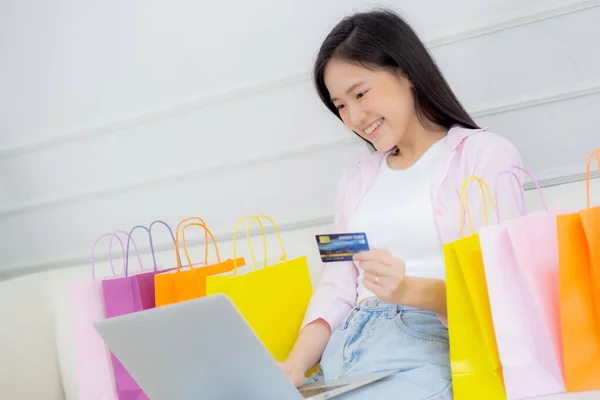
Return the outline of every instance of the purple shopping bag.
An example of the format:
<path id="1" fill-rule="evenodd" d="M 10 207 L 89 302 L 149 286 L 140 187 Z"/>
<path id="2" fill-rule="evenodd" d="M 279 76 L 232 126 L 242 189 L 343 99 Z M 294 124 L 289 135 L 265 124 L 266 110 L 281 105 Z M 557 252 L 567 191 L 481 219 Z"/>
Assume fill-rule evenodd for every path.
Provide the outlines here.
<path id="1" fill-rule="evenodd" d="M 125 257 L 124 277 L 102 281 L 102 288 L 106 318 L 111 318 L 148 309 L 155 307 L 154 275 L 159 272 L 164 272 L 164 270 L 158 271 L 154 252 L 153 239 L 151 231 L 154 224 L 158 223 L 163 224 L 168 230 L 175 245 L 175 238 L 169 225 L 162 221 L 154 221 L 147 227 L 139 225 L 130 230 Z M 154 267 L 151 272 L 144 272 L 140 261 L 141 272 L 134 275 L 130 274 L 128 261 L 129 241 L 133 232 L 137 228 L 147 230 Z M 111 357 L 118 397 L 119 400 L 146 400 L 147 396 L 112 352 Z"/>
<path id="2" fill-rule="evenodd" d="M 515 166 L 510 170 L 500 173 L 511 173 L 515 168 L 522 171 L 533 179 L 542 198 L 544 210 L 526 215 L 525 201 L 522 195 L 522 216 L 501 223 L 498 216 L 498 225 L 483 227 L 480 231 L 480 241 L 495 333 L 499 355 L 502 366 L 505 387 L 508 400 L 522 399 L 566 392 L 562 372 L 561 343 L 559 313 L 559 293 L 556 215 L 563 210 L 548 209 L 538 182 L 529 172 Z M 498 205 L 498 215 L 501 209 Z"/>
<path id="3" fill-rule="evenodd" d="M 84 282 L 73 283 L 70 288 L 70 293 L 73 316 L 74 341 L 76 362 L 78 398 L 93 400 L 114 400 L 118 399 L 111 360 L 110 353 L 102 339 L 93 327 L 93 323 L 105 318 L 104 303 L 101 280 L 96 278 L 95 261 L 95 250 L 99 241 L 106 237 L 111 237 L 111 245 L 109 251 L 109 262 L 114 278 L 115 274 L 112 253 L 112 241 L 115 237 L 120 243 L 124 263 L 125 249 L 122 240 L 115 234 L 127 232 L 120 231 L 101 235 L 93 244 L 91 257 L 92 271 L 92 280 Z M 136 251 L 135 242 L 131 241 Z"/>

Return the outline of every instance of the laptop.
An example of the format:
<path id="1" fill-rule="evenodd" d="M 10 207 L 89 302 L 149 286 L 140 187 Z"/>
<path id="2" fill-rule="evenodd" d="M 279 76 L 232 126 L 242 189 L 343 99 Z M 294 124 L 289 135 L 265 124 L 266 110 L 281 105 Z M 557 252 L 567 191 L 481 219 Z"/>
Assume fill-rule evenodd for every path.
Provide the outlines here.
<path id="1" fill-rule="evenodd" d="M 343 380 L 305 384 L 299 388 L 295 387 L 227 296 L 218 294 L 99 321 L 94 324 L 96 330 L 111 350 L 151 400 L 190 400 L 207 399 L 272 400 L 329 399 L 383 379 L 398 371 L 389 371 Z"/>

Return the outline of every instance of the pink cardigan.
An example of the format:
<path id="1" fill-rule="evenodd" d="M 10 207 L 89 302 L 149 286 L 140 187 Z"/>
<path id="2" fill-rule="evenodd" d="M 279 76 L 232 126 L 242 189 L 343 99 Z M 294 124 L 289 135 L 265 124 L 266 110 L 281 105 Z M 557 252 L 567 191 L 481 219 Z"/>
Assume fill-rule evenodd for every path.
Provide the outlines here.
<path id="1" fill-rule="evenodd" d="M 460 238 L 460 225 L 461 209 L 459 197 L 464 180 L 469 176 L 474 175 L 485 181 L 494 195 L 494 199 L 501 202 L 500 208 L 502 220 L 519 216 L 519 209 L 513 198 L 508 177 L 504 176 L 496 189 L 496 180 L 499 174 L 514 165 L 521 166 L 521 157 L 511 142 L 482 128 L 476 130 L 453 126 L 444 139 L 444 151 L 438 162 L 432 179 L 431 196 L 436 218 L 436 222 L 441 243 L 451 242 Z M 303 322 L 302 327 L 319 318 L 324 319 L 333 331 L 342 324 L 345 318 L 356 304 L 358 270 L 352 262 L 325 264 L 320 282 L 312 297 Z M 345 173 L 339 185 L 335 205 L 334 232 L 346 232 L 346 222 L 356 209 L 376 177 L 380 164 L 385 158 L 386 152 L 374 152 Z M 472 182 L 467 191 L 469 208 L 476 232 L 485 222 L 483 211 L 483 201 L 477 182 Z M 492 207 L 488 205 L 489 223 L 496 223 L 496 217 Z M 465 221 L 465 236 L 470 234 L 469 224 Z M 447 323 L 446 315 L 439 315 L 442 322 Z M 520 180 L 522 175 L 517 172 Z"/>

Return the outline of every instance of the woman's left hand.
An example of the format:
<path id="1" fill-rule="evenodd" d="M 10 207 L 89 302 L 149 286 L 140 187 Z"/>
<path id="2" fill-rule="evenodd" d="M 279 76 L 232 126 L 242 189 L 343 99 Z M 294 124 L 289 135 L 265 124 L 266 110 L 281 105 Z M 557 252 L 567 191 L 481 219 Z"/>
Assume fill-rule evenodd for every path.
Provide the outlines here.
<path id="1" fill-rule="evenodd" d="M 365 287 L 376 295 L 378 299 L 389 304 L 402 304 L 402 297 L 405 280 L 405 262 L 399 258 L 395 257 L 387 250 L 372 249 L 368 251 L 357 253 L 353 258 L 364 271 L 364 276 L 363 283 Z"/>

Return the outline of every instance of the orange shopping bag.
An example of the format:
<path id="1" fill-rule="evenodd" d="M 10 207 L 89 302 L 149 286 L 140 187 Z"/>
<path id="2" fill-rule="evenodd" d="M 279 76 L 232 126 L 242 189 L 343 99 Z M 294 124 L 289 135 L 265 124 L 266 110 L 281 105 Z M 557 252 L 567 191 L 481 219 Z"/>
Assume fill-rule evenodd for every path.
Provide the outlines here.
<path id="1" fill-rule="evenodd" d="M 600 147 L 589 156 L 586 175 L 587 201 L 587 208 L 574 213 L 557 215 L 560 293 L 560 305 L 565 382 L 569 392 L 600 389 L 600 206 L 591 207 L 590 198 L 590 178 L 591 164 L 595 154 L 598 158 L 598 166 L 600 170 Z"/>
<path id="2" fill-rule="evenodd" d="M 206 292 L 206 277 L 231 271 L 234 269 L 234 259 L 221 260 L 217 244 L 213 235 L 209 229 L 205 225 L 204 220 L 198 217 L 190 217 L 179 222 L 176 229 L 176 237 L 177 267 L 176 271 L 163 273 L 155 275 L 155 287 L 156 307 L 162 306 L 191 299 L 205 296 Z M 185 234 L 185 229 L 191 226 L 196 226 L 204 228 L 205 238 L 205 251 L 204 266 L 200 267 L 194 267 L 189 255 Z M 188 264 L 189 269 L 182 270 L 181 261 L 179 257 L 179 231 L 182 224 L 191 220 L 195 220 L 200 221 L 189 223 L 182 228 L 181 233 L 183 240 L 183 245 Z M 217 263 L 209 265 L 208 260 L 208 236 L 212 241 L 215 248 Z M 235 262 L 238 266 L 245 265 L 245 261 L 243 257 L 239 257 Z"/>

